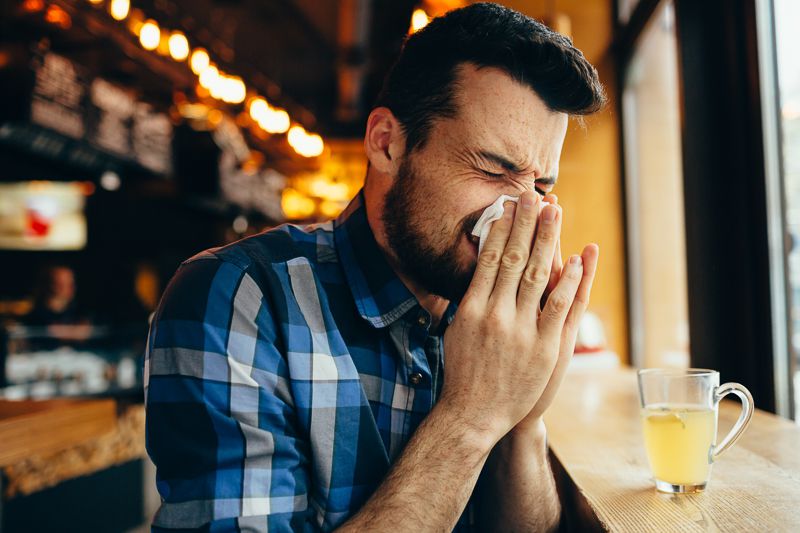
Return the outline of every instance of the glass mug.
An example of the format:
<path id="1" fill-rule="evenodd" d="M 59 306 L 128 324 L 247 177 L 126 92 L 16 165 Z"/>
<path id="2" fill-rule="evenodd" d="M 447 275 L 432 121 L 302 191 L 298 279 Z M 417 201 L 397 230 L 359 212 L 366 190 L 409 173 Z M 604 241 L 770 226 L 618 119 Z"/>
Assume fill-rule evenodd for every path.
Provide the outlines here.
<path id="1" fill-rule="evenodd" d="M 645 447 L 657 490 L 668 493 L 691 493 L 702 492 L 709 481 L 712 463 L 742 435 L 752 416 L 754 404 L 750 392 L 743 386 L 737 383 L 727 383 L 719 385 L 719 372 L 705 369 L 645 369 L 638 371 L 638 379 Z M 720 443 L 716 445 L 718 406 L 721 399 L 728 394 L 734 394 L 742 400 L 742 411 L 738 421 Z"/>

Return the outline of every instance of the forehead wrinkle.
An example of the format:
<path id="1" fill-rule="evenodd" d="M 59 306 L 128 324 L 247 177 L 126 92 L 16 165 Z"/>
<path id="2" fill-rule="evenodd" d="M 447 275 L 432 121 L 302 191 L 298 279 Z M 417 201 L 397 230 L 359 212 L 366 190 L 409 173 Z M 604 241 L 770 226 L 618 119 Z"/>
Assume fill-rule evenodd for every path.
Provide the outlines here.
<path id="1" fill-rule="evenodd" d="M 512 164 L 514 168 L 510 168 L 506 163 L 511 163 L 514 160 L 507 160 L 506 162 L 496 161 L 495 164 L 499 164 L 505 169 L 520 177 L 534 174 L 535 178 L 533 182 L 540 185 L 556 185 L 557 181 L 557 173 L 550 175 L 541 175 L 537 177 L 535 175 L 535 170 L 529 168 L 533 166 L 533 164 L 524 165 Z M 474 156 L 488 161 L 492 161 L 495 158 L 491 156 L 498 156 L 499 158 L 506 159 L 504 156 L 489 151 L 481 150 L 477 152 L 472 152 L 472 150 L 468 149 Z"/>
<path id="2" fill-rule="evenodd" d="M 457 159 L 469 166 L 477 166 L 478 161 L 479 157 L 476 151 L 468 146 L 463 145 L 455 151 Z"/>

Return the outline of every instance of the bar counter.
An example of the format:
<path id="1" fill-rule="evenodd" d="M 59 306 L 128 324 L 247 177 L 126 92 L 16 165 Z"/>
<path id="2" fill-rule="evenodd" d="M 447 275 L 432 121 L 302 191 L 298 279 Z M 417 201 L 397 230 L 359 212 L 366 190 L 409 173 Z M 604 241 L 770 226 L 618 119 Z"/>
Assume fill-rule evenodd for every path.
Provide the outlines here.
<path id="1" fill-rule="evenodd" d="M 570 369 L 557 398 L 546 415 L 551 456 L 565 511 L 566 529 L 572 531 L 653 532 L 756 531 L 800 531 L 800 428 L 792 422 L 757 409 L 742 438 L 714 464 L 707 492 L 693 495 L 671 495 L 658 493 L 655 489 L 644 450 L 635 371 L 630 369 L 594 370 Z M 739 417 L 740 403 L 724 399 L 720 406 L 718 434 L 723 436 Z"/>
<path id="2" fill-rule="evenodd" d="M 144 406 L 113 399 L 62 399 L 23 401 L 0 400 L 0 532 L 31 531 L 126 531 L 145 521 L 142 482 L 144 447 Z"/>

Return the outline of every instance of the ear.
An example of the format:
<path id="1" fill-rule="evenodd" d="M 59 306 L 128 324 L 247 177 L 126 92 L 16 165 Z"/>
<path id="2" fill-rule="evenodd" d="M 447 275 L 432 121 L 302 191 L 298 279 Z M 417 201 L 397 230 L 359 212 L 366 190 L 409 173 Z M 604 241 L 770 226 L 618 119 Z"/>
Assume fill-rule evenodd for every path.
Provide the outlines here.
<path id="1" fill-rule="evenodd" d="M 400 124 L 389 108 L 379 107 L 372 110 L 368 118 L 364 143 L 365 151 L 370 163 L 377 171 L 391 175 L 395 175 L 400 165 L 400 160 L 405 151 L 405 137 Z"/>

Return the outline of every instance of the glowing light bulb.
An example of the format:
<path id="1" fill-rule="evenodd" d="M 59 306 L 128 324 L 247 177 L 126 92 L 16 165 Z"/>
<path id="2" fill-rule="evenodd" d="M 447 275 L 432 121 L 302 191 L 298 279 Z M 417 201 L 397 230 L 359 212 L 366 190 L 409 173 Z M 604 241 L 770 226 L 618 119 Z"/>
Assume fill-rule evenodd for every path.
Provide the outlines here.
<path id="1" fill-rule="evenodd" d="M 289 129 L 287 137 L 288 142 L 293 149 L 300 155 L 304 157 L 315 157 L 321 155 L 324 150 L 324 143 L 321 137 L 317 134 L 308 134 L 302 126 L 296 125 Z"/>
<path id="2" fill-rule="evenodd" d="M 205 69 L 209 67 L 210 63 L 210 59 L 208 54 L 205 49 L 201 48 L 196 48 L 192 53 L 190 60 L 190 66 L 194 74 L 199 76 Z"/>
<path id="3" fill-rule="evenodd" d="M 217 68 L 213 65 L 209 64 L 199 75 L 199 82 L 202 87 L 210 91 L 213 84 L 215 84 L 219 76 L 219 72 Z"/>
<path id="4" fill-rule="evenodd" d="M 243 102 L 246 96 L 246 86 L 241 78 L 237 76 L 233 76 L 235 77 L 230 78 L 231 93 L 230 97 L 231 103 L 237 104 Z"/>
<path id="5" fill-rule="evenodd" d="M 265 99 L 260 97 L 256 97 L 251 100 L 249 107 L 249 111 L 251 118 L 255 121 L 259 123 L 263 121 L 270 111 L 269 106 Z"/>
<path id="6" fill-rule="evenodd" d="M 176 31 L 170 35 L 168 43 L 169 47 L 169 51 L 172 58 L 177 61 L 183 61 L 189 56 L 189 44 L 185 35 L 182 32 Z"/>
<path id="7" fill-rule="evenodd" d="M 60 27 L 63 29 L 70 29 L 72 22 L 70 15 L 65 11 L 56 5 L 50 5 L 45 12 L 45 21 L 49 23 Z"/>
<path id="8" fill-rule="evenodd" d="M 130 10 L 130 0 L 111 0 L 109 7 L 109 12 L 114 19 L 119 21 L 123 20 L 127 17 Z"/>
<path id="9" fill-rule="evenodd" d="M 284 133 L 290 128 L 290 118 L 287 112 L 282 109 L 276 108 L 271 110 L 268 121 L 269 129 L 270 133 Z"/>
<path id="10" fill-rule="evenodd" d="M 132 9 L 128 15 L 125 23 L 130 32 L 138 38 L 140 34 L 141 28 L 145 20 L 144 13 L 139 9 Z"/>
<path id="11" fill-rule="evenodd" d="M 291 127 L 288 131 L 287 139 L 290 146 L 296 150 L 302 145 L 306 135 L 305 129 L 302 126 L 296 125 Z"/>
<path id="12" fill-rule="evenodd" d="M 316 157 L 322 154 L 324 150 L 324 143 L 320 135 L 316 134 L 312 134 L 306 138 L 306 157 Z"/>
<path id="13" fill-rule="evenodd" d="M 148 20 L 141 27 L 139 38 L 142 47 L 148 50 L 154 50 L 158 47 L 160 40 L 160 30 L 156 22 L 152 20 Z"/>
<path id="14" fill-rule="evenodd" d="M 414 10 L 411 20 L 411 29 L 412 33 L 420 30 L 426 26 L 430 20 L 426 12 L 423 9 L 419 8 Z"/>
<path id="15" fill-rule="evenodd" d="M 44 0 L 25 0 L 22 4 L 21 9 L 26 12 L 33 13 L 42 11 L 45 7 Z"/>
<path id="16" fill-rule="evenodd" d="M 222 100 L 225 94 L 227 83 L 227 79 L 224 73 L 219 72 L 217 76 L 211 80 L 210 84 L 209 91 L 212 97 L 218 100 Z"/>

